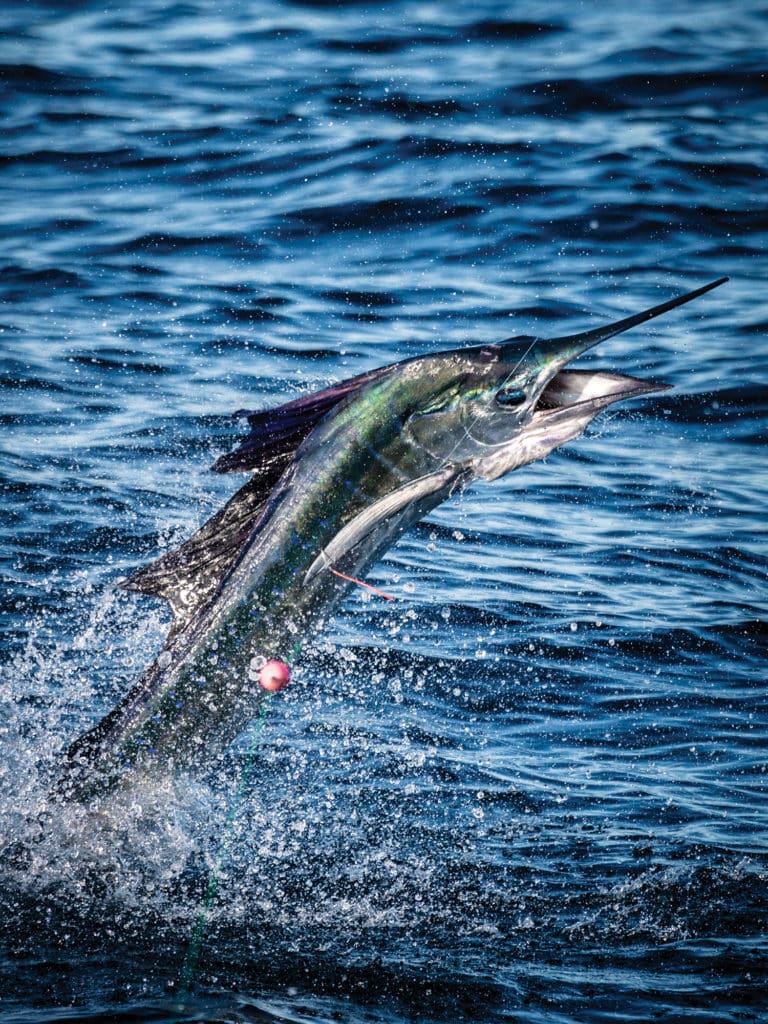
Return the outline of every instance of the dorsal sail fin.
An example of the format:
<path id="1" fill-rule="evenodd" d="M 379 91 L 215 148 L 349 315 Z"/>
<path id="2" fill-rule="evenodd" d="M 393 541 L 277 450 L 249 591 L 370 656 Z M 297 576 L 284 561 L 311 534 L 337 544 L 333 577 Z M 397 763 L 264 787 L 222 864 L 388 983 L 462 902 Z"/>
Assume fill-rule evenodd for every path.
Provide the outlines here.
<path id="1" fill-rule="evenodd" d="M 270 491 L 265 492 L 263 479 L 256 475 L 244 485 L 217 514 L 212 517 L 186 542 L 119 583 L 122 588 L 161 597 L 168 601 L 174 614 L 173 635 L 183 628 L 215 593 L 256 526 L 267 504 Z"/>
<path id="2" fill-rule="evenodd" d="M 237 413 L 248 418 L 251 431 L 235 450 L 218 458 L 212 468 L 218 473 L 253 472 L 253 478 L 233 496 L 224 508 L 210 519 L 188 540 L 177 549 L 167 553 L 121 582 L 121 588 L 164 598 L 170 603 L 174 616 L 171 637 L 184 627 L 216 592 L 256 527 L 274 489 L 295 458 L 297 448 L 327 413 L 369 383 L 383 377 L 390 372 L 392 366 L 384 366 L 341 382 L 321 391 L 264 411 Z"/>
<path id="3" fill-rule="evenodd" d="M 119 584 L 122 588 L 164 598 L 171 606 L 174 616 L 169 640 L 187 625 L 216 592 L 256 527 L 276 486 L 291 464 L 302 441 L 330 410 L 371 381 L 383 376 L 390 368 L 384 367 L 347 380 L 322 391 L 265 411 L 237 414 L 247 416 L 251 431 L 238 448 L 218 459 L 212 468 L 217 472 L 251 471 L 254 475 L 230 500 L 227 504 L 182 545 L 134 573 Z"/>
<path id="4" fill-rule="evenodd" d="M 238 415 L 247 417 L 251 431 L 235 450 L 218 458 L 212 467 L 215 472 L 222 473 L 249 471 L 272 472 L 279 468 L 278 477 L 292 459 L 296 450 L 303 440 L 331 409 L 369 383 L 386 375 L 392 367 L 385 366 L 349 379 L 323 390 L 268 410 L 252 412 L 242 411 Z"/>

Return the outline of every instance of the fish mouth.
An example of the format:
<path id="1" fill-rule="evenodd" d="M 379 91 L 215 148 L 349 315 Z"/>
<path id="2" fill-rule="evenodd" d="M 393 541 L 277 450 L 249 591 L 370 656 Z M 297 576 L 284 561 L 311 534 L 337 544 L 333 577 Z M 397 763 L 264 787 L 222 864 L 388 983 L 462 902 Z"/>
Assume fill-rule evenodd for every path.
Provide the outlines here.
<path id="1" fill-rule="evenodd" d="M 514 439 L 474 459 L 473 468 L 476 475 L 487 480 L 494 480 L 521 466 L 544 458 L 551 452 L 567 442 L 579 437 L 599 412 L 616 402 L 670 389 L 667 383 L 645 381 L 634 377 L 601 371 L 560 370 L 544 387 L 526 424 Z"/>
<path id="2" fill-rule="evenodd" d="M 671 385 L 663 382 L 643 380 L 632 376 L 603 371 L 568 370 L 560 370 L 544 387 L 525 428 L 526 448 L 534 447 L 536 458 L 540 458 L 556 447 L 580 435 L 597 414 L 616 402 L 669 390 Z"/>
<path id="3" fill-rule="evenodd" d="M 532 421 L 550 421 L 588 413 L 594 415 L 602 409 L 618 401 L 671 389 L 671 385 L 663 382 L 650 382 L 631 376 L 599 371 L 561 370 L 546 384 L 540 395 L 533 412 Z"/>

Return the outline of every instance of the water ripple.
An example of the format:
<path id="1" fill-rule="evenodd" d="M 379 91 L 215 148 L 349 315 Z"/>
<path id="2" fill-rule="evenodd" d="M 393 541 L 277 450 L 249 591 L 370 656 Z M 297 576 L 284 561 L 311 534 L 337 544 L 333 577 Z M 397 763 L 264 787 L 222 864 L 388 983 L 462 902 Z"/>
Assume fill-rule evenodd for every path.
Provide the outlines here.
<path id="1" fill-rule="evenodd" d="M 610 1019 L 762 1020 L 765 976 L 766 594 L 766 296 L 764 10 L 752 0 L 605 11 L 556 3 L 543 12 L 480 0 L 470 8 L 258 0 L 235 6 L 141 1 L 121 11 L 42 0 L 0 12 L 0 196 L 0 390 L 3 395 L 0 792 L 0 998 L 8 1020 L 431 1020 L 600 1021 Z M 401 357 L 515 336 L 557 336 L 601 324 L 724 274 L 732 281 L 700 302 L 586 354 L 582 363 L 669 381 L 672 391 L 602 417 L 581 440 L 522 472 L 457 496 L 404 537 L 370 574 L 396 601 L 383 607 L 359 588 L 306 654 L 267 724 L 204 941 L 194 996 L 180 1010 L 177 980 L 249 739 L 232 749 L 213 778 L 125 794 L 96 818 L 48 804 L 48 783 L 66 743 L 120 699 L 160 644 L 169 616 L 162 604 L 115 590 L 115 581 L 187 538 L 238 486 L 207 468 L 240 438 L 235 410 L 268 407 Z"/>

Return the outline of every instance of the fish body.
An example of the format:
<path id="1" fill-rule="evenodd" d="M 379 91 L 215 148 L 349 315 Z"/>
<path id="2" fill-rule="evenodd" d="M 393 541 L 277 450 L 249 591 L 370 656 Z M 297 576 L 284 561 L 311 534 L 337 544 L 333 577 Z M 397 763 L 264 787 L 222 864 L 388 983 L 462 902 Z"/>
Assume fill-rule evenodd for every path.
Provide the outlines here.
<path id="1" fill-rule="evenodd" d="M 175 618 L 162 651 L 119 705 L 70 747 L 58 792 L 81 799 L 109 790 L 132 773 L 175 770 L 206 771 L 256 714 L 266 692 L 259 686 L 259 669 L 268 658 L 292 663 L 306 641 L 341 600 L 351 583 L 340 576 L 363 575 L 400 534 L 442 501 L 477 478 L 491 480 L 538 459 L 580 434 L 599 411 L 616 401 L 653 392 L 665 387 L 618 374 L 564 369 L 571 359 L 597 343 L 670 310 L 723 282 L 719 281 L 603 328 L 555 340 L 519 339 L 412 359 L 381 368 L 272 410 L 249 414 L 251 431 L 239 448 L 218 460 L 214 470 L 251 472 L 250 481 L 186 543 L 128 579 L 123 586 L 168 599 Z"/>

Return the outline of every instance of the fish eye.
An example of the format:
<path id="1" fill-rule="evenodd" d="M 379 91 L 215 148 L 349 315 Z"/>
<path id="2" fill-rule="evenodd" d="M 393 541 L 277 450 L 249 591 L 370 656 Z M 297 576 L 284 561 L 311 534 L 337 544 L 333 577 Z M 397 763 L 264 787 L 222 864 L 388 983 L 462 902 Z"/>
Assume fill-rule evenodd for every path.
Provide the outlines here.
<path id="1" fill-rule="evenodd" d="M 495 398 L 496 402 L 505 408 L 512 409 L 517 408 L 525 402 L 527 396 L 524 390 L 516 388 L 510 389 L 502 389 L 496 394 Z"/>

